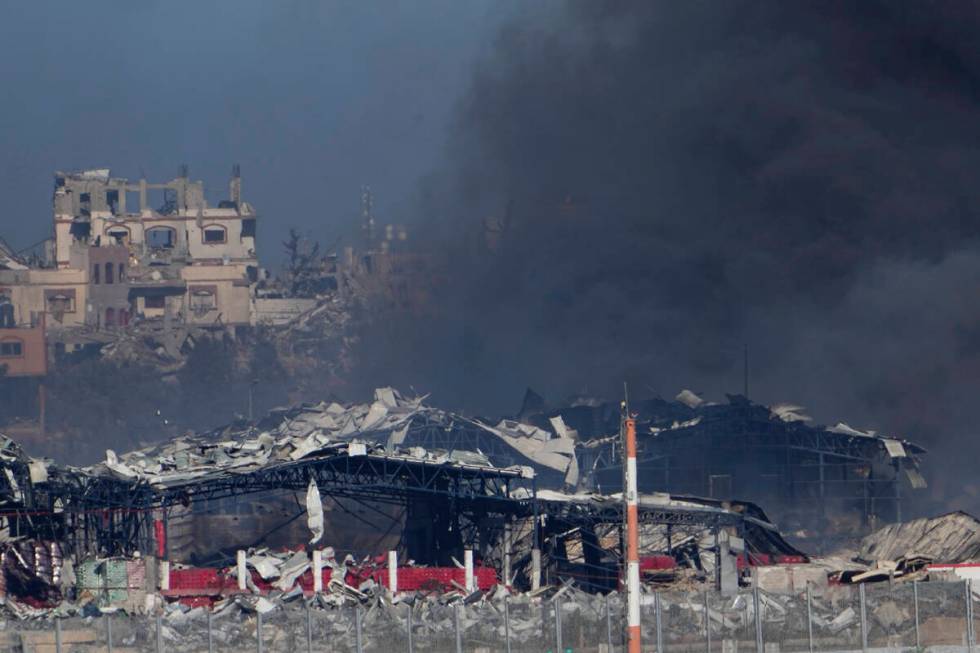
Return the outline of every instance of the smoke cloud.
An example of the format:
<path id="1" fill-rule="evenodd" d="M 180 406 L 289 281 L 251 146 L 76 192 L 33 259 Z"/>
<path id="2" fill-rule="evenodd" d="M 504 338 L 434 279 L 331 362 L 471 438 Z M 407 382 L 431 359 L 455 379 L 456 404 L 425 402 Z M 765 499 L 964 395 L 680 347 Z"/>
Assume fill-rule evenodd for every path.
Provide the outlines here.
<path id="1" fill-rule="evenodd" d="M 574 392 L 619 397 L 624 380 L 639 394 L 670 396 L 686 386 L 719 400 L 724 392 L 742 392 L 742 343 L 750 348 L 750 397 L 763 402 L 789 400 L 806 404 L 819 422 L 845 421 L 921 441 L 932 450 L 933 463 L 957 449 L 975 457 L 980 447 L 972 433 L 971 399 L 980 389 L 980 310 L 973 298 L 980 272 L 977 171 L 980 103 L 979 9 L 971 2 L 914 3 L 640 2 L 573 2 L 505 26 L 458 107 L 446 162 L 421 191 L 422 240 L 452 250 L 451 277 L 439 296 L 438 316 L 385 322 L 364 339 L 365 375 L 435 393 L 434 401 L 484 412 L 514 411 L 526 384 L 557 400 Z M 939 501 L 977 507 L 976 489 L 953 478 L 932 490 Z"/>

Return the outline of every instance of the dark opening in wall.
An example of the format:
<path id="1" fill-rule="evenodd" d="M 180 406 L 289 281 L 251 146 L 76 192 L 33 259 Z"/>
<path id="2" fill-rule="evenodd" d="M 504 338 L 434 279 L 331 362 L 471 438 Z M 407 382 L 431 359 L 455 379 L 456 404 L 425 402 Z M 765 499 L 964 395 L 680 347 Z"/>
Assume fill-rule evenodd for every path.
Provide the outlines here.
<path id="1" fill-rule="evenodd" d="M 205 227 L 203 234 L 203 242 L 207 244 L 221 244 L 226 242 L 226 231 L 224 227 L 215 225 L 211 226 Z"/>
<path id="2" fill-rule="evenodd" d="M 13 303 L 0 303 L 0 328 L 12 328 L 16 326 Z"/>
<path id="3" fill-rule="evenodd" d="M 139 191 L 128 191 L 125 193 L 126 205 L 126 212 L 132 214 L 139 213 L 141 209 L 139 200 L 140 196 Z"/>
<path id="4" fill-rule="evenodd" d="M 85 221 L 80 221 L 78 222 L 73 222 L 69 228 L 69 232 L 72 236 L 74 240 L 85 242 L 87 242 L 90 236 L 91 230 L 91 226 L 89 222 Z"/>
<path id="5" fill-rule="evenodd" d="M 5 358 L 12 358 L 21 357 L 23 354 L 23 345 L 21 341 L 16 339 L 7 339 L 9 340 L 0 341 L 0 357 Z"/>
<path id="6" fill-rule="evenodd" d="M 130 235 L 129 231 L 124 227 L 114 227 L 107 230 L 107 236 L 113 240 L 115 244 L 126 245 L 129 243 Z"/>
<path id="7" fill-rule="evenodd" d="M 170 249 L 176 247 L 176 230 L 170 227 L 154 227 L 146 231 L 145 237 L 147 246 L 151 248 L 155 248 Z"/>
<path id="8" fill-rule="evenodd" d="M 106 190 L 106 203 L 110 212 L 115 215 L 118 215 L 119 201 L 119 191 L 115 189 Z"/>

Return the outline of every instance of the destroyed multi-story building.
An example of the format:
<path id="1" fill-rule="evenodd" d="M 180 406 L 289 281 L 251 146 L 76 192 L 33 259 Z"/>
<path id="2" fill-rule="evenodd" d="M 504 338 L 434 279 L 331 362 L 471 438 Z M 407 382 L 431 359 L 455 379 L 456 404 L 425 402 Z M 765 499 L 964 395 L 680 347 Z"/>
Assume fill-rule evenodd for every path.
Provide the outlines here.
<path id="1" fill-rule="evenodd" d="M 250 324 L 250 285 L 257 280 L 256 213 L 247 202 L 242 201 L 240 172 L 236 165 L 229 186 L 229 197 L 213 207 L 207 205 L 203 181 L 191 181 L 184 166 L 177 178 L 163 183 L 134 182 L 111 176 L 108 169 L 56 174 L 54 199 L 55 255 L 58 270 L 82 270 L 86 273 L 87 293 L 83 322 L 90 326 L 124 326 L 135 315 L 203 326 L 234 327 Z M 150 202 L 154 192 L 160 203 Z"/>
<path id="2" fill-rule="evenodd" d="M 251 287 L 259 277 L 256 250 L 256 212 L 241 196 L 241 173 L 236 165 L 229 186 L 228 199 L 209 207 L 202 182 L 190 180 L 185 165 L 177 178 L 161 183 L 113 177 L 108 168 L 56 174 L 53 201 L 53 239 L 50 243 L 48 266 L 26 266 L 9 251 L 0 258 L 0 303 L 6 305 L 3 315 L 4 324 L 33 325 L 45 314 L 49 331 L 64 332 L 78 327 L 90 332 L 127 326 L 134 317 L 213 328 L 233 328 L 251 324 Z M 72 344 L 72 336 L 62 336 L 57 342 Z"/>

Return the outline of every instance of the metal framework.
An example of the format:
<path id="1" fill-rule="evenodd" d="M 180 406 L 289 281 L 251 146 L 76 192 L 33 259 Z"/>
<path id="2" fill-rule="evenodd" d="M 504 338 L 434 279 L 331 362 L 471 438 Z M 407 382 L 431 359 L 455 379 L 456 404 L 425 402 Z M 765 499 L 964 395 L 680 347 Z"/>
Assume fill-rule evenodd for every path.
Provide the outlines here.
<path id="1" fill-rule="evenodd" d="M 113 477 L 66 474 L 38 486 L 43 491 L 36 493 L 33 500 L 12 508 L 7 514 L 15 534 L 66 541 L 68 551 L 80 557 L 90 554 L 109 555 L 153 551 L 158 535 L 154 522 L 166 518 L 171 507 L 189 507 L 197 501 L 245 496 L 275 490 L 304 490 L 312 477 L 325 496 L 407 506 L 427 501 L 464 518 L 471 517 L 485 527 L 488 516 L 513 516 L 523 513 L 535 494 L 534 482 L 516 470 L 429 461 L 400 456 L 370 454 L 350 455 L 342 453 L 275 464 L 244 473 L 223 472 L 165 487 L 154 487 L 143 481 L 124 480 Z M 511 495 L 521 487 L 520 499 Z"/>
<path id="2" fill-rule="evenodd" d="M 881 438 L 833 432 L 800 424 L 758 419 L 737 415 L 655 434 L 647 434 L 640 439 L 638 465 L 641 470 L 641 490 L 690 493 L 721 498 L 741 497 L 763 502 L 776 513 L 800 522 L 824 515 L 830 501 L 836 501 L 859 510 L 867 524 L 876 519 L 901 520 L 901 474 L 916 466 L 913 458 L 889 457 Z M 592 470 L 594 481 L 601 491 L 612 491 L 620 485 L 621 454 L 615 442 L 611 440 L 600 446 L 582 450 L 581 467 Z M 907 442 L 903 445 L 911 456 L 925 453 L 923 449 Z"/>

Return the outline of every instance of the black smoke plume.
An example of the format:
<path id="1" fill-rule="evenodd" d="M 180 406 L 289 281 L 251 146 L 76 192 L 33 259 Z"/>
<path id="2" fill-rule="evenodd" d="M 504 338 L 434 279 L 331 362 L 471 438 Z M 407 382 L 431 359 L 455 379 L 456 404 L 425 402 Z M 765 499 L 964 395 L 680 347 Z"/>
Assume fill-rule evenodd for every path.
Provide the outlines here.
<path id="1" fill-rule="evenodd" d="M 637 393 L 671 396 L 684 386 L 721 400 L 723 392 L 742 392 L 743 343 L 750 351 L 750 396 L 759 402 L 794 401 L 807 405 L 819 422 L 844 421 L 919 440 L 932 450 L 933 467 L 956 472 L 933 476 L 933 499 L 977 508 L 978 485 L 964 473 L 980 451 L 974 430 L 973 400 L 980 390 L 980 262 L 977 172 L 980 168 L 980 5 L 973 2 L 620 2 L 572 2 L 506 26 L 459 107 L 446 164 L 421 192 L 424 221 L 416 239 L 453 252 L 448 281 L 436 298 L 436 316 L 388 321 L 364 339 L 365 377 L 434 392 L 433 402 L 490 413 L 513 410 L 526 384 L 555 399 L 577 392 L 618 397 L 625 379 Z"/>

